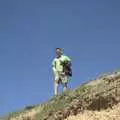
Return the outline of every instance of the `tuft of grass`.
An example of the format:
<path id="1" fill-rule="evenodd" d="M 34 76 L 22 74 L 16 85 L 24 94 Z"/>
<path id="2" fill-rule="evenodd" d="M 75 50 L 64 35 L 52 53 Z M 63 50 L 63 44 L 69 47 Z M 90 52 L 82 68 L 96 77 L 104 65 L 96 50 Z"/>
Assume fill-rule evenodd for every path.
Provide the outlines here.
<path id="1" fill-rule="evenodd" d="M 49 102 L 45 104 L 43 110 L 37 114 L 36 120 L 43 120 L 47 117 L 49 117 L 50 120 L 53 118 L 50 119 L 50 114 L 54 114 L 53 113 L 63 109 L 70 106 L 70 104 L 75 97 L 79 97 L 85 93 L 87 93 L 85 92 L 91 88 L 90 86 L 81 85 L 81 86 L 76 89 L 76 90 L 69 92 L 64 92 L 63 94 L 56 96 L 55 96 L 52 98 L 51 98 Z"/>
<path id="2" fill-rule="evenodd" d="M 27 105 L 29 106 L 25 106 L 25 110 L 30 110 L 38 106 L 39 105 Z"/>
<path id="3" fill-rule="evenodd" d="M 24 114 L 25 112 L 35 108 L 37 108 L 38 105 L 32 105 L 30 106 L 25 106 L 25 108 L 18 111 L 15 111 L 14 113 L 14 111 L 5 116 L 5 120 L 11 120 L 9 119 L 14 118 L 20 115 L 20 114 Z"/>
<path id="4" fill-rule="evenodd" d="M 53 99 L 52 97 L 48 103 L 44 104 L 44 106 L 43 110 L 39 113 L 37 115 L 36 120 L 42 120 L 46 117 L 53 113 L 66 107 L 70 105 L 69 104 L 71 100 L 68 92 L 66 92 L 60 95 L 56 96 L 53 97 Z"/>

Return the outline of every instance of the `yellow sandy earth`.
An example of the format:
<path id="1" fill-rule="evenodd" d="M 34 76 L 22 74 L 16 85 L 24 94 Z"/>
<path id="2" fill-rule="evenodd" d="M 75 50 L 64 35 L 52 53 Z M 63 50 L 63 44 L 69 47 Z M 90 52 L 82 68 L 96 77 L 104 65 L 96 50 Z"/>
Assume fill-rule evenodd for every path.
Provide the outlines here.
<path id="1" fill-rule="evenodd" d="M 109 109 L 98 111 L 84 111 L 83 113 L 79 114 L 78 114 L 75 116 L 70 116 L 66 119 L 64 120 L 120 120 L 120 103 L 112 107 L 112 109 L 109 108 Z"/>

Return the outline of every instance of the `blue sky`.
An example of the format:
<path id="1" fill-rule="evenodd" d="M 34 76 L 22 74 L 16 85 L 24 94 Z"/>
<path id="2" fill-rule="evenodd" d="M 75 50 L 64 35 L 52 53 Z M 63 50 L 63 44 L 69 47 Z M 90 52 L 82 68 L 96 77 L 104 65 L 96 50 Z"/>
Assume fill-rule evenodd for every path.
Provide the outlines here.
<path id="1" fill-rule="evenodd" d="M 44 1 L 40 0 L 1 0 L 0 3 L 0 115 L 4 115 L 9 112 L 18 110 L 22 108 L 27 105 L 35 104 L 39 104 L 40 102 L 47 101 L 53 94 L 53 83 L 51 67 L 51 62 L 55 55 L 55 48 L 59 47 L 63 48 L 64 53 L 69 56 L 72 60 L 73 76 L 71 81 L 69 85 L 72 90 L 77 86 L 84 82 L 94 78 L 100 74 L 106 72 L 112 71 L 120 68 L 120 53 L 119 55 L 120 47 L 120 1 L 118 0 L 113 1 L 113 0 L 71 0 L 48 0 Z"/>

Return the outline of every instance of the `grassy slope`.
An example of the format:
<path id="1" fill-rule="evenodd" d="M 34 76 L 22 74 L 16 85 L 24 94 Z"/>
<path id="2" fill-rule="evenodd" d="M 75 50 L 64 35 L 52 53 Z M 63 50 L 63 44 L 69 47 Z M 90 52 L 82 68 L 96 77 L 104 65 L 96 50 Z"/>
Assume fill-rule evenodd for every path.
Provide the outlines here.
<path id="1" fill-rule="evenodd" d="M 45 120 L 43 119 L 50 120 L 55 120 L 55 114 L 57 114 L 59 116 L 57 113 L 57 111 L 64 111 L 65 108 L 75 109 L 71 107 L 75 105 L 72 104 L 74 104 L 74 100 L 79 100 L 79 102 L 80 108 L 82 105 L 84 109 L 88 109 L 93 110 L 109 106 L 107 103 L 109 103 L 109 101 L 105 99 L 108 99 L 106 98 L 113 99 L 113 96 L 116 91 L 115 90 L 117 89 L 119 93 L 120 84 L 118 84 L 120 77 L 120 73 L 118 72 L 108 75 L 104 75 L 95 80 L 90 81 L 87 83 L 80 86 L 74 90 L 69 92 L 64 93 L 56 97 L 51 98 L 47 103 L 43 103 L 39 105 L 30 107 L 30 106 L 23 110 L 11 113 L 4 119 L 7 120 L 21 120 L 23 119 L 19 117 L 22 116 L 27 116 L 29 113 L 31 116 L 30 112 L 33 113 L 30 111 L 34 111 L 34 113 L 36 113 L 34 118 L 36 119 L 34 120 Z M 102 101 L 105 102 L 104 106 L 97 105 L 98 100 L 102 102 Z M 63 114 L 65 113 L 61 113 L 59 114 Z M 112 103 L 110 104 L 113 104 L 113 100 Z M 58 117 L 57 120 L 59 120 Z M 93 104 L 94 103 L 95 103 L 97 104 Z M 81 101 L 81 105 L 80 103 Z M 66 115 L 65 117 L 67 117 Z"/>

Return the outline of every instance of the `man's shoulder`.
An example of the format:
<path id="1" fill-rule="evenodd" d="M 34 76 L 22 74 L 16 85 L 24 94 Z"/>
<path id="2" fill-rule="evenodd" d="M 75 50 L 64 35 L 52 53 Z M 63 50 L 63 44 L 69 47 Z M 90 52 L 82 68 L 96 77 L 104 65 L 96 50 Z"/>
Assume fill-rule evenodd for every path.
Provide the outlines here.
<path id="1" fill-rule="evenodd" d="M 65 55 L 62 55 L 63 60 L 64 59 L 71 60 L 69 56 L 68 58 L 68 56 L 64 54 Z"/>
<path id="2" fill-rule="evenodd" d="M 62 57 L 69 57 L 65 54 L 63 54 Z"/>
<path id="3" fill-rule="evenodd" d="M 57 59 L 55 58 L 51 59 L 54 61 Z"/>
<path id="4" fill-rule="evenodd" d="M 67 55 L 65 54 L 61 56 L 65 57 L 63 58 L 71 58 Z"/>
<path id="5" fill-rule="evenodd" d="M 56 57 L 52 59 L 54 60 L 52 61 L 55 61 L 59 58 Z"/>

